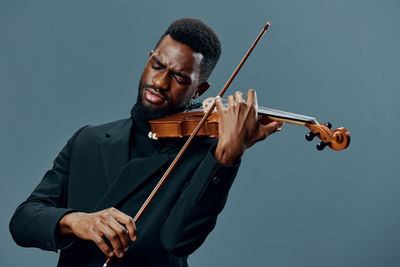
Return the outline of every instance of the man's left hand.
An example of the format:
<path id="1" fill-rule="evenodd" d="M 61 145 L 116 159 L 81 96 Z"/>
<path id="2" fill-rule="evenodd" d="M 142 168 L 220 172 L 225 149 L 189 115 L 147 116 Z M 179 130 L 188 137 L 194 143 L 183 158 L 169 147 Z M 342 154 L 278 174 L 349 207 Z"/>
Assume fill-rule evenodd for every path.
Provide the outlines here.
<path id="1" fill-rule="evenodd" d="M 247 100 L 245 101 L 242 92 L 236 92 L 233 97 L 231 94 L 227 99 L 227 106 L 224 105 L 220 97 L 216 97 L 216 105 L 219 116 L 219 141 L 214 156 L 217 161 L 223 164 L 232 165 L 238 162 L 245 150 L 257 142 L 263 140 L 269 135 L 282 129 L 283 123 L 273 121 L 263 125 L 258 119 L 258 107 L 256 93 L 254 90 L 250 89 L 247 94 Z"/>

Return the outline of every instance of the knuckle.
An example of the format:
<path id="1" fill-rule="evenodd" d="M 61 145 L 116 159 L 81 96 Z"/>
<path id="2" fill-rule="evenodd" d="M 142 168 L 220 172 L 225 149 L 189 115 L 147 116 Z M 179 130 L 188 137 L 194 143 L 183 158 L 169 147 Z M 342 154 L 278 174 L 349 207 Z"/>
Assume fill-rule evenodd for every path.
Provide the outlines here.
<path id="1" fill-rule="evenodd" d="M 99 235 L 96 235 L 93 239 L 93 240 L 96 244 L 100 244 L 104 241 L 103 240 Z"/>
<path id="2" fill-rule="evenodd" d="M 112 250 L 109 246 L 105 244 L 102 244 L 98 247 L 106 254 L 108 254 L 112 252 Z"/>
<path id="3" fill-rule="evenodd" d="M 121 217 L 121 220 L 119 220 L 125 224 L 129 224 L 132 220 L 133 219 L 129 216 L 125 214 L 123 215 L 125 216 Z"/>
<path id="4" fill-rule="evenodd" d="M 112 239 L 116 239 L 118 235 L 116 235 L 118 234 L 114 232 L 112 233 L 108 236 Z"/>
<path id="5" fill-rule="evenodd" d="M 118 235 L 122 236 L 126 235 L 126 231 L 127 232 L 125 229 L 125 227 L 124 229 L 121 225 L 121 227 L 119 227 L 117 231 L 118 233 Z"/>
<path id="6" fill-rule="evenodd" d="M 99 219 L 101 218 L 96 218 L 96 220 L 94 222 L 94 226 L 96 226 L 96 227 L 102 224 L 101 220 Z"/>

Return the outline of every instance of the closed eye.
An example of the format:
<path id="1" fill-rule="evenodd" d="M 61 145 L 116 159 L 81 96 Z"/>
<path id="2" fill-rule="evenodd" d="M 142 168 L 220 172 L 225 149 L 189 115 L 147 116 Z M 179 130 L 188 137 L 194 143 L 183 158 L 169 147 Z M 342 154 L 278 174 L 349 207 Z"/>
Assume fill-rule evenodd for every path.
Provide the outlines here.
<path id="1" fill-rule="evenodd" d="M 191 82 L 191 78 L 188 76 L 182 73 L 178 72 L 173 72 L 174 78 L 179 84 L 190 84 Z"/>
<path id="2" fill-rule="evenodd" d="M 185 84 L 187 83 L 187 79 L 184 77 L 176 73 L 174 73 L 174 79 L 180 84 Z"/>
<path id="3" fill-rule="evenodd" d="M 155 57 L 153 57 L 153 60 L 151 65 L 153 69 L 158 70 L 165 68 L 165 65 L 161 63 L 162 62 Z"/>

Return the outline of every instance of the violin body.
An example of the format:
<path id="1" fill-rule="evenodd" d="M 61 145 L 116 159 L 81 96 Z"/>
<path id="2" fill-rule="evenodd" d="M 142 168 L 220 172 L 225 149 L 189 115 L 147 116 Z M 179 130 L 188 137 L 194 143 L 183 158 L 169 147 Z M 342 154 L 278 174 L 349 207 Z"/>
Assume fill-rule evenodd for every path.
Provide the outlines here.
<path id="1" fill-rule="evenodd" d="M 154 120 L 149 121 L 150 123 L 152 133 L 156 133 L 156 138 L 180 138 L 190 136 L 193 131 L 196 127 L 199 122 L 204 115 L 204 111 L 193 111 L 189 112 L 179 113 L 166 117 L 160 119 Z M 218 138 L 218 112 L 213 112 L 209 117 L 201 128 L 197 135 L 198 136 L 207 136 L 211 138 Z"/>

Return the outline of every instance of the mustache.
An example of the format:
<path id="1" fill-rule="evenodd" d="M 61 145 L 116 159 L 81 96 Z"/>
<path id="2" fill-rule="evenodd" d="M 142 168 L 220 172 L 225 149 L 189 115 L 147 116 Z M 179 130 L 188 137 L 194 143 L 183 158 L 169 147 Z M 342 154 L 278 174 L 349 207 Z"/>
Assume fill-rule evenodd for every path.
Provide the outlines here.
<path id="1" fill-rule="evenodd" d="M 150 88 L 154 90 L 158 93 L 162 95 L 165 99 L 165 100 L 170 101 L 170 97 L 169 96 L 165 94 L 164 90 L 157 87 L 153 85 L 147 84 L 143 84 L 143 85 L 141 89 L 142 92 L 144 88 Z"/>

